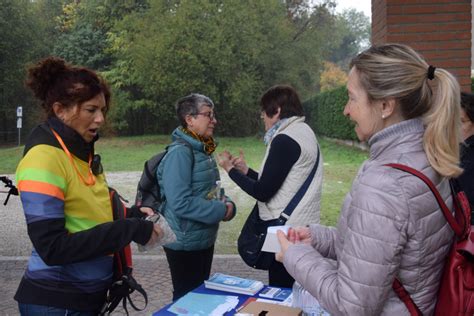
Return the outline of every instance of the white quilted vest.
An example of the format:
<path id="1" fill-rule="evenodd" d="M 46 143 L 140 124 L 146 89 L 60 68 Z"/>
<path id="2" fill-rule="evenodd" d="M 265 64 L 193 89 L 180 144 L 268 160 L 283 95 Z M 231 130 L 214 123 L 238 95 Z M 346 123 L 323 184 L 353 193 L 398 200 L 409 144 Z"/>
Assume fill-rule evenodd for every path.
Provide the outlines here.
<path id="1" fill-rule="evenodd" d="M 267 203 L 258 201 L 259 215 L 262 220 L 277 219 L 307 178 L 313 167 L 317 159 L 318 147 L 318 143 L 315 135 L 311 128 L 304 122 L 305 118 L 296 116 L 288 119 L 277 131 L 274 136 L 281 134 L 286 134 L 299 144 L 301 151 L 300 157 L 293 166 L 282 185 L 275 195 Z M 322 185 L 323 167 L 323 162 L 322 155 L 320 155 L 318 167 L 315 175 L 307 191 L 294 210 L 290 218 L 286 225 L 297 226 L 320 222 L 320 205 Z M 260 169 L 259 176 L 263 170 L 271 146 L 270 142 Z"/>

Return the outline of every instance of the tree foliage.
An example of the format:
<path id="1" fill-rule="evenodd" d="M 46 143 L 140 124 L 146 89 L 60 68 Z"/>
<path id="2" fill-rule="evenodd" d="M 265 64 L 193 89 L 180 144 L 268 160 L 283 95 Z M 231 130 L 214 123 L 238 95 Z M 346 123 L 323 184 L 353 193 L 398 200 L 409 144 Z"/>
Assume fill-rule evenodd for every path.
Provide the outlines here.
<path id="1" fill-rule="evenodd" d="M 53 27 L 49 20 L 44 21 L 41 17 L 56 16 L 55 8 L 58 8 L 58 1 L 39 1 L 33 2 L 26 0 L 5 0 L 0 7 L 0 51 L 0 139 L 4 141 L 11 141 L 8 135 L 16 131 L 16 106 L 22 106 L 24 115 L 23 130 L 28 130 L 37 118 L 35 103 L 23 85 L 26 67 L 31 61 L 47 54 L 53 42 Z"/>
<path id="2" fill-rule="evenodd" d="M 223 1 L 199 0 L 195 1 L 151 1 L 149 10 L 130 15 L 116 26 L 114 40 L 117 59 L 130 61 L 119 65 L 125 67 L 120 71 L 115 71 L 108 76 L 117 88 L 128 90 L 120 104 L 128 107 L 123 113 L 135 112 L 140 105 L 146 107 L 143 114 L 161 123 L 157 131 L 168 130 L 176 123 L 173 105 L 179 97 L 192 92 L 200 92 L 208 95 L 215 101 L 220 121 L 220 132 L 229 135 L 247 135 L 255 132 L 258 125 L 258 99 L 263 90 L 277 83 L 286 83 L 294 85 L 304 98 L 319 90 L 319 75 L 322 69 L 322 62 L 337 44 L 333 42 L 331 31 L 338 21 L 331 12 L 332 1 L 325 1 L 308 9 L 298 5 L 269 0 L 257 1 Z"/>
<path id="3" fill-rule="evenodd" d="M 344 10 L 342 14 L 337 16 L 337 21 L 336 25 L 337 29 L 334 34 L 339 37 L 339 46 L 333 51 L 329 60 L 336 63 L 344 69 L 347 69 L 351 58 L 353 57 L 363 49 L 367 48 L 370 43 L 369 41 L 371 33 L 371 26 L 369 17 L 365 16 L 364 13 L 355 9 Z"/>
<path id="4" fill-rule="evenodd" d="M 350 140 L 357 140 L 357 136 L 354 131 L 354 123 L 351 122 L 350 119 L 343 115 L 343 111 L 348 99 L 348 94 L 345 85 L 337 88 L 323 92 L 312 98 L 304 102 L 304 107 L 309 110 L 311 116 L 310 125 L 318 134 L 334 138 Z"/>
<path id="5" fill-rule="evenodd" d="M 320 80 L 321 92 L 331 90 L 341 86 L 345 85 L 347 81 L 347 74 L 340 68 L 336 64 L 325 61 L 324 64 L 324 69 L 321 75 Z"/>
<path id="6" fill-rule="evenodd" d="M 13 31 L 0 34 L 0 69 L 1 73 L 0 86 L 2 101 L 0 109 L 0 121 L 5 124 L 6 106 L 14 107 L 26 94 L 22 85 L 26 66 L 40 57 L 52 54 L 65 58 L 68 62 L 93 68 L 101 72 L 113 88 L 113 105 L 109 117 L 110 127 L 121 134 L 167 133 L 176 126 L 174 104 L 178 98 L 194 91 L 205 94 L 214 99 L 218 116 L 218 133 L 228 135 L 254 135 L 259 129 L 259 97 L 270 86 L 281 83 L 294 85 L 303 99 L 307 99 L 320 91 L 341 82 L 343 75 L 333 67 L 324 71 L 324 61 L 329 60 L 341 66 L 368 42 L 369 21 L 361 12 L 347 11 L 342 14 L 335 14 L 335 1 L 331 0 L 247 0 L 235 1 L 213 0 L 38 0 L 5 0 L 0 10 L 0 27 Z M 29 98 L 27 104 L 35 104 Z"/>

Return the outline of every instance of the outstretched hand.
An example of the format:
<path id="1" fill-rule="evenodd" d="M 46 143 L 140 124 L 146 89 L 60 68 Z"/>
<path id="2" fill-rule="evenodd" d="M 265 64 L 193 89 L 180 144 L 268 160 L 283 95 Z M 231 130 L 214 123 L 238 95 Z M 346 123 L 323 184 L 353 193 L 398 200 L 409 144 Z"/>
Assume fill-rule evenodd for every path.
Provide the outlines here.
<path id="1" fill-rule="evenodd" d="M 232 162 L 233 157 L 232 156 L 229 151 L 225 150 L 224 151 L 218 154 L 217 157 L 218 164 L 227 172 L 229 172 L 234 166 Z"/>
<path id="2" fill-rule="evenodd" d="M 237 157 L 233 157 L 232 162 L 232 163 L 234 167 L 235 168 L 245 175 L 248 173 L 248 169 L 249 169 L 246 163 L 243 150 L 241 149 L 239 149 L 239 156 Z"/>

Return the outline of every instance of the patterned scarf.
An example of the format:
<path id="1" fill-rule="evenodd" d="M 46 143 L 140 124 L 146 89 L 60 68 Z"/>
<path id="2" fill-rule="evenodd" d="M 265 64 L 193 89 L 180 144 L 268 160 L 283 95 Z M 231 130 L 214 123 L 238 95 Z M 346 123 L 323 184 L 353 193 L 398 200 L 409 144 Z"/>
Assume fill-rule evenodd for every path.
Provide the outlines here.
<path id="1" fill-rule="evenodd" d="M 203 143 L 205 152 L 209 155 L 211 155 L 215 150 L 217 146 L 217 144 L 212 137 L 207 138 L 207 139 L 192 131 L 186 128 L 180 126 L 180 130 L 186 134 Z"/>
<path id="2" fill-rule="evenodd" d="M 281 119 L 274 124 L 266 133 L 263 140 L 264 140 L 265 145 L 269 146 L 267 145 L 270 143 L 280 126 L 288 120 L 288 118 L 283 118 L 285 119 Z"/>

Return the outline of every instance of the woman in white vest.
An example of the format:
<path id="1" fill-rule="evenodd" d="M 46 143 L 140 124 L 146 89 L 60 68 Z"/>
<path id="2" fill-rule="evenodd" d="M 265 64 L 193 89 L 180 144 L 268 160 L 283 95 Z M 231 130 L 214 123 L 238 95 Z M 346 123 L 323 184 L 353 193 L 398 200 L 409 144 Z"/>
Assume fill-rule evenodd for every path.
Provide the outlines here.
<path id="1" fill-rule="evenodd" d="M 246 165 L 242 151 L 236 158 L 226 151 L 219 154 L 219 165 L 227 171 L 231 179 L 243 190 L 258 201 L 255 205 L 262 220 L 269 220 L 278 218 L 310 173 L 316 162 L 319 150 L 316 136 L 310 127 L 306 124 L 302 106 L 297 93 L 292 87 L 284 85 L 276 85 L 266 91 L 261 98 L 261 116 L 264 122 L 266 132 L 264 139 L 267 149 L 259 173 L 253 170 Z M 323 170 L 322 157 L 320 157 L 316 172 L 308 189 L 288 220 L 287 225 L 296 226 L 320 222 L 320 202 Z M 273 286 L 291 287 L 294 280 L 287 272 L 281 263 L 274 261 L 269 270 L 269 284 Z"/>

